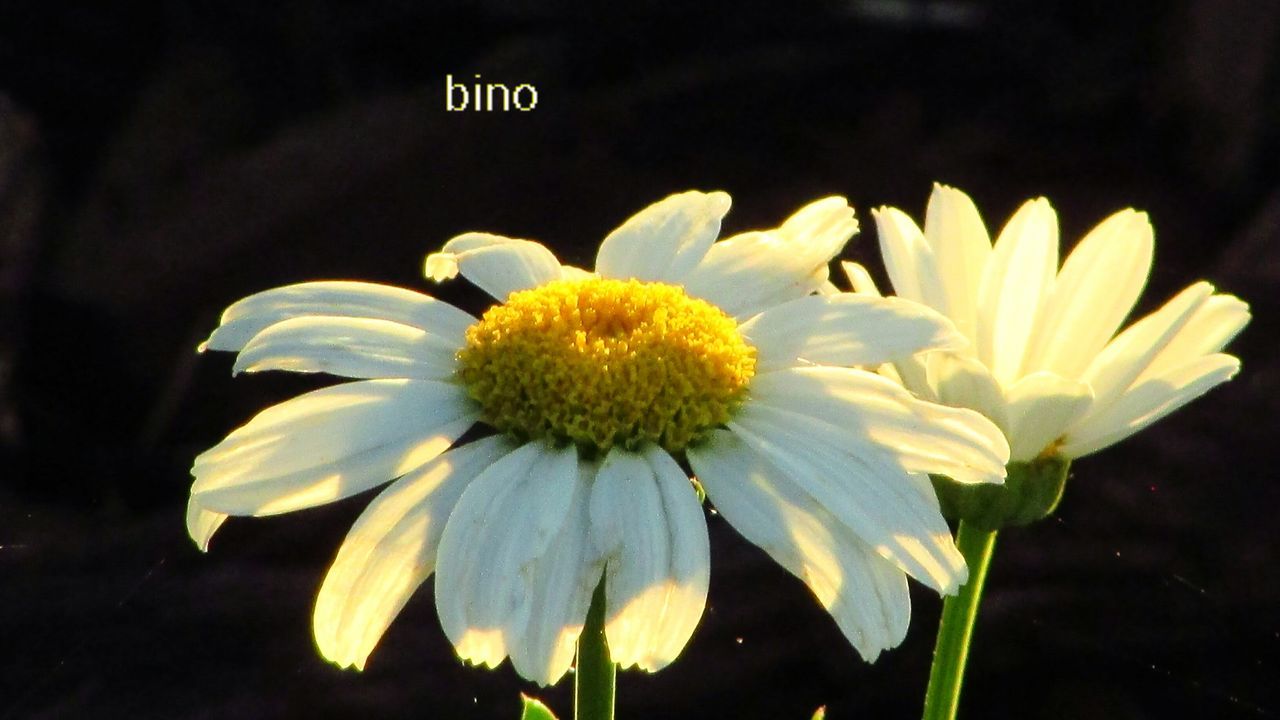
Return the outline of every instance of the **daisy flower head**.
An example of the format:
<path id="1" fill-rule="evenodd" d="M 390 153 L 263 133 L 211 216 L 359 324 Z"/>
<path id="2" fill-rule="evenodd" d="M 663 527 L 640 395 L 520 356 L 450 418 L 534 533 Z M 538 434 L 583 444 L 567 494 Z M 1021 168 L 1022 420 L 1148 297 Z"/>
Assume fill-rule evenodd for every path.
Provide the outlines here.
<path id="1" fill-rule="evenodd" d="M 195 460 L 187 526 L 202 549 L 227 515 L 271 515 L 329 503 L 391 481 L 356 521 L 328 572 L 315 604 L 314 633 L 320 653 L 340 666 L 360 667 L 416 588 L 434 573 L 435 601 L 442 627 L 463 660 L 493 667 L 509 657 L 522 677 L 553 684 L 569 669 L 595 588 L 604 581 L 604 629 L 614 662 L 654 671 L 672 662 L 688 641 L 705 607 L 710 564 L 706 521 L 688 467 L 728 522 L 809 585 L 855 647 L 868 659 L 903 639 L 909 614 L 906 574 L 942 592 L 954 592 L 966 573 L 924 474 L 937 471 L 967 482 L 999 482 L 1009 451 L 1000 432 L 976 412 L 924 403 L 884 377 L 856 369 L 963 342 L 949 322 L 929 309 L 900 300 L 828 293 L 827 266 L 858 228 L 843 198 L 825 198 L 803 208 L 778 227 L 716 240 L 731 199 L 724 193 L 687 192 L 668 197 L 636 214 L 602 240 L 593 272 L 564 265 L 537 242 L 483 233 L 461 234 L 426 259 L 426 275 L 439 282 L 460 274 L 499 301 L 479 318 L 417 292 L 364 282 L 313 282 L 272 289 L 233 303 L 204 348 L 236 352 L 235 371 L 321 372 L 357 380 L 308 393 L 263 411 Z M 480 440 L 457 442 L 475 425 L 492 431 Z"/>
<path id="2" fill-rule="evenodd" d="M 897 296 L 932 307 L 950 319 L 971 342 L 963 348 L 898 363 L 889 370 L 919 397 L 980 411 L 1005 431 L 1015 463 L 1050 458 L 1070 459 L 1096 452 L 1137 432 L 1230 378 L 1240 369 L 1239 359 L 1220 350 L 1250 321 L 1249 305 L 1203 281 L 1190 285 L 1159 309 L 1116 334 L 1138 299 L 1149 275 L 1153 252 L 1153 230 L 1146 214 L 1128 208 L 1109 216 L 1084 236 L 1060 266 L 1057 215 L 1044 197 L 1027 202 L 1008 220 L 993 244 L 972 200 L 958 189 L 936 184 L 928 203 L 923 231 L 907 214 L 888 206 L 874 212 L 883 258 Z M 844 266 L 855 292 L 879 295 L 865 269 L 847 262 Z"/>

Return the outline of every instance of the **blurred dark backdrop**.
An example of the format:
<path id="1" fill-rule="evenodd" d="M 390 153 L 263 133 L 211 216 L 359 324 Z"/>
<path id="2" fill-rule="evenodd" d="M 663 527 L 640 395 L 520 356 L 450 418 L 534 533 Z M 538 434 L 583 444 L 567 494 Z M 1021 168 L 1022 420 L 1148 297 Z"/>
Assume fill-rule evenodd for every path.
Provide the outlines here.
<path id="1" fill-rule="evenodd" d="M 190 458 L 264 406 L 326 381 L 282 376 L 229 378 L 230 358 L 193 353 L 226 304 L 255 290 L 307 279 L 358 278 L 422 289 L 421 258 L 457 232 L 479 228 L 543 240 L 565 259 L 587 264 L 598 239 L 633 211 L 675 190 L 724 188 L 735 196 L 727 232 L 771 225 L 813 197 L 845 193 L 859 210 L 865 232 L 845 252 L 881 273 L 868 208 L 889 203 L 919 214 L 935 179 L 969 191 L 995 227 L 1024 199 L 1043 194 L 1058 208 L 1067 245 L 1109 212 L 1131 205 L 1150 211 L 1157 229 L 1157 264 L 1139 310 L 1148 311 L 1199 277 L 1251 301 L 1256 319 L 1231 349 L 1245 361 L 1237 380 L 1124 444 L 1080 461 L 1056 520 L 1003 535 L 978 632 L 965 703 L 966 718 L 1252 718 L 1280 716 L 1280 581 L 1276 540 L 1280 276 L 1280 4 L 1266 0 L 1194 0 L 1160 3 L 867 0 L 796 4 L 784 13 L 743 5 L 673 11 L 631 4 L 573 16 L 520 0 L 463 3 L 157 2 L 94 4 L 5 1 L 0 16 L 0 718 L 516 717 L 518 691 L 537 693 L 568 717 L 570 681 L 548 691 L 523 684 L 506 665 L 493 672 L 462 667 L 439 629 L 428 582 L 392 627 L 363 675 L 332 669 L 311 647 L 310 605 L 336 548 L 368 497 L 290 516 L 229 522 L 205 557 L 188 542 L 182 525 Z M 711 606 L 682 658 L 663 673 L 620 675 L 620 717 L 801 718 L 826 703 L 834 718 L 918 716 L 940 602 L 919 591 L 906 644 L 866 666 L 799 584 L 713 516 Z M 538 87 L 534 112 L 446 113 L 445 74 Z M 457 283 L 428 290 L 474 311 L 485 306 L 481 294 Z"/>

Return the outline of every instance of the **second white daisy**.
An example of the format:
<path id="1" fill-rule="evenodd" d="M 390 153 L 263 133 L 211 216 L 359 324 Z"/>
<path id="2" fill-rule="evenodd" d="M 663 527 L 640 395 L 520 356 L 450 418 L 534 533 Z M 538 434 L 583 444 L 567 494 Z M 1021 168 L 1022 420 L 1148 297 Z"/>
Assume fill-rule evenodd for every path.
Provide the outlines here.
<path id="1" fill-rule="evenodd" d="M 936 184 L 929 202 L 923 231 L 904 212 L 888 206 L 875 212 L 881 251 L 897 296 L 927 305 L 946 315 L 971 342 L 965 348 L 896 363 L 896 373 L 906 386 L 923 398 L 978 410 L 1005 430 L 1014 462 L 1054 456 L 1068 459 L 1087 455 L 1128 437 L 1237 374 L 1239 359 L 1220 350 L 1250 321 L 1248 305 L 1202 281 L 1191 285 L 1156 311 L 1115 334 L 1141 295 L 1151 267 L 1154 235 L 1146 214 L 1129 209 L 1115 213 L 1088 232 L 1059 267 L 1058 226 L 1055 212 L 1045 198 L 1027 201 L 1004 226 L 993 244 L 973 202 L 960 190 Z M 879 295 L 864 268 L 845 262 L 845 269 L 856 292 Z"/>

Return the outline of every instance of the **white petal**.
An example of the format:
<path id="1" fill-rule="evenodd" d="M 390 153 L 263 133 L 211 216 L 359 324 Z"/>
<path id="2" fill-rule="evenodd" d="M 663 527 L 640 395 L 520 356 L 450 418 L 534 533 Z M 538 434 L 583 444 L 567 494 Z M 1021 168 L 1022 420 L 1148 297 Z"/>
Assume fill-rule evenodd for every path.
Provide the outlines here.
<path id="1" fill-rule="evenodd" d="M 961 347 L 965 341 L 945 318 L 924 306 L 897 298 L 880 298 L 850 293 L 843 293 L 833 296 L 808 296 L 776 306 L 740 325 L 740 331 L 757 349 L 757 372 L 796 365 L 801 362 L 841 365 L 874 365 L 928 350 Z"/>
<path id="2" fill-rule="evenodd" d="M 1002 385 L 1010 384 L 1018 377 L 1029 340 L 1043 300 L 1050 293 L 1057 268 L 1058 230 L 1056 215 L 1047 201 L 1041 198 L 1024 204 L 1008 222 L 1000 234 L 985 269 L 979 295 L 976 345 L 978 356 Z"/>
<path id="3" fill-rule="evenodd" d="M 269 326 L 289 318 L 312 315 L 378 319 L 410 325 L 461 344 L 466 329 L 477 320 L 462 310 L 423 294 L 395 287 L 371 283 L 344 281 L 325 281 L 302 283 L 275 288 L 249 296 L 231 305 L 222 315 L 220 325 L 199 350 L 239 351 L 253 337 Z"/>
<path id="4" fill-rule="evenodd" d="M 1010 451 L 1010 461 L 1023 462 L 1034 459 L 1061 437 L 1067 429 L 1087 412 L 1093 401 L 1093 393 L 1088 384 L 1042 371 L 1030 374 L 1018 381 L 1007 393 Z"/>
<path id="5" fill-rule="evenodd" d="M 947 352 L 938 352 L 927 355 L 928 385 L 936 389 L 936 395 L 932 398 L 922 395 L 924 399 L 934 400 L 946 405 L 973 409 L 989 419 L 1008 435 L 1009 422 L 1004 392 L 985 366 L 974 357 L 967 354 Z M 909 389 L 916 390 L 912 385 L 908 384 Z"/>
<path id="6" fill-rule="evenodd" d="M 937 389 L 934 385 L 928 371 L 928 361 L 934 355 L 943 353 L 929 353 L 924 355 L 919 355 L 900 358 L 891 364 L 882 365 L 879 369 L 879 373 L 905 387 L 922 400 L 933 402 L 940 402 Z"/>
<path id="7" fill-rule="evenodd" d="M 927 305 L 945 314 L 948 310 L 933 252 L 919 228 L 911 218 L 897 208 L 884 207 L 872 212 L 876 222 L 881 253 L 896 294 L 900 297 Z"/>
<path id="8" fill-rule="evenodd" d="M 1212 295 L 1213 287 L 1205 282 L 1199 282 L 1185 289 L 1158 310 L 1133 324 L 1118 335 L 1098 354 L 1081 378 L 1093 388 L 1095 400 L 1092 410 L 1080 423 L 1088 424 L 1090 417 L 1105 410 L 1141 375 L 1164 350 Z"/>
<path id="9" fill-rule="evenodd" d="M 207 510 L 200 505 L 193 494 L 189 499 L 186 516 L 186 524 L 189 535 L 201 552 L 207 552 L 212 537 L 229 516 L 225 514 Z"/>
<path id="10" fill-rule="evenodd" d="M 437 546 L 446 520 L 469 481 L 514 447 L 500 436 L 491 436 L 449 451 L 390 485 L 365 509 L 348 534 L 328 572 L 317 598 L 313 619 L 314 638 L 322 655 L 341 667 L 364 668 L 365 661 L 386 630 L 421 583 L 435 570 Z"/>
<path id="11" fill-rule="evenodd" d="M 1081 241 L 1066 259 L 1037 322 L 1023 371 L 1047 370 L 1063 377 L 1079 377 L 1119 327 L 1139 297 L 1148 277 L 1153 251 L 1153 231 L 1145 213 L 1138 213 L 1131 209 L 1116 213 L 1098 225 Z"/>
<path id="12" fill-rule="evenodd" d="M 841 261 L 841 266 L 849 281 L 854 293 L 880 297 L 881 295 L 871 276 L 863 265 L 847 261 Z"/>
<path id="13" fill-rule="evenodd" d="M 596 270 L 602 277 L 679 283 L 704 257 L 719 233 L 721 220 L 730 208 L 731 200 L 727 193 L 690 191 L 672 195 L 638 212 L 605 238 L 597 253 Z"/>
<path id="14" fill-rule="evenodd" d="M 752 382 L 750 408 L 765 406 L 819 419 L 835 428 L 842 441 L 836 444 L 842 453 L 890 453 L 908 472 L 945 474 L 961 482 L 1001 482 L 1010 453 L 1003 434 L 990 421 L 971 410 L 943 406 L 918 400 L 901 387 L 878 375 L 854 369 L 807 366 L 758 375 Z"/>
<path id="15" fill-rule="evenodd" d="M 565 280 L 585 280 L 599 277 L 596 273 L 575 266 L 565 265 L 561 265 L 561 275 L 560 279 Z"/>
<path id="16" fill-rule="evenodd" d="M 933 253 L 947 308 L 946 314 L 966 337 L 975 337 L 978 299 L 984 270 L 992 251 L 990 238 L 977 210 L 970 198 L 960 190 L 935 183 L 929 202 L 925 220 L 924 235 Z"/>
<path id="17" fill-rule="evenodd" d="M 1158 354 L 1151 361 L 1149 365 L 1134 381 L 1136 385 L 1151 377 L 1163 374 L 1204 355 L 1218 352 L 1236 336 L 1251 319 L 1248 305 L 1232 295 L 1214 294 L 1204 301 Z"/>
<path id="18" fill-rule="evenodd" d="M 858 230 L 858 225 L 847 199 L 840 196 L 830 196 L 809 203 L 794 213 L 778 227 L 777 234 L 798 247 L 809 246 L 821 248 L 819 255 L 834 256 Z"/>
<path id="19" fill-rule="evenodd" d="M 866 660 L 874 660 L 880 651 L 898 645 L 905 636 L 910 617 L 910 601 L 903 572 L 879 556 L 818 503 L 787 479 L 783 473 L 729 432 L 716 429 L 705 443 L 688 449 L 689 462 L 721 515 L 749 541 L 759 546 L 787 570 L 806 583 L 823 606 L 831 613 L 843 633 Z"/>
<path id="20" fill-rule="evenodd" d="M 921 496 L 903 468 L 873 446 L 842 449 L 848 435 L 833 426 L 812 418 L 749 402 L 728 425 L 731 430 L 783 472 L 787 477 L 879 554 L 916 579 L 946 594 L 954 592 L 967 576 L 964 560 L 952 542 L 950 531 L 936 506 Z"/>
<path id="21" fill-rule="evenodd" d="M 205 509 L 236 515 L 269 515 L 322 504 L 355 494 L 399 476 L 427 462 L 449 447 L 478 417 L 479 411 L 461 388 L 453 384 L 418 380 L 370 380 L 323 388 L 266 409 L 194 460 L 192 493 Z"/>
<path id="22" fill-rule="evenodd" d="M 436 581 L 436 603 L 442 626 L 460 656 L 470 662 L 495 667 L 506 655 L 520 656 L 522 665 L 542 653 L 545 676 L 530 678 L 545 683 L 558 661 L 558 647 L 514 647 L 525 642 L 534 607 L 543 605 L 548 590 L 538 576 L 547 574 L 545 562 L 554 562 L 555 552 L 576 552 L 582 544 L 576 540 L 557 542 L 578 527 L 574 516 L 582 511 L 576 450 L 572 445 L 558 450 L 540 442 L 531 442 L 495 462 L 469 485 L 449 517 L 439 547 Z M 585 620 L 585 604 L 578 624 Z"/>
<path id="23" fill-rule="evenodd" d="M 1143 380 L 1132 387 L 1102 412 L 1079 423 L 1081 429 L 1070 431 L 1060 452 L 1067 457 L 1078 457 L 1102 449 L 1139 431 L 1203 394 L 1213 387 L 1230 379 L 1238 372 L 1240 364 L 1237 358 L 1224 354 L 1213 354 L 1196 359 L 1182 366 Z"/>
<path id="24" fill-rule="evenodd" d="M 706 525 L 698 499 L 686 475 L 665 451 L 650 445 L 642 455 L 617 449 L 610 452 L 601 467 L 592 490 L 590 506 L 592 547 L 606 562 L 606 635 L 613 660 L 623 667 L 637 666 L 651 672 L 665 667 L 681 652 L 696 626 L 704 609 L 709 579 L 709 547 Z"/>
<path id="25" fill-rule="evenodd" d="M 602 566 L 592 555 L 589 538 L 588 501 L 594 468 L 581 463 L 566 521 L 549 548 L 528 567 L 529 587 L 529 611 L 519 614 L 523 621 L 508 626 L 508 646 L 513 666 L 520 675 L 542 685 L 553 685 L 568 671 L 574 659 L 577 641 L 583 629 L 593 593 L 601 578 Z"/>
<path id="26" fill-rule="evenodd" d="M 424 271 L 425 276 L 437 282 L 456 277 L 459 272 L 472 283 L 501 302 L 512 292 L 532 288 L 561 278 L 561 268 L 557 259 L 545 246 L 533 241 L 506 237 L 487 233 L 471 232 L 450 239 L 440 251 L 427 256 Z"/>
<path id="27" fill-rule="evenodd" d="M 460 346 L 455 338 L 436 335 L 417 327 L 382 319 L 323 316 L 307 316 L 287 319 L 270 326 L 253 337 L 239 352 L 232 373 L 283 370 L 298 372 L 324 372 L 333 375 L 360 378 L 409 378 L 445 380 L 451 377 L 456 367 L 455 355 Z"/>
<path id="28" fill-rule="evenodd" d="M 857 223 L 846 200 L 840 197 L 829 197 L 811 203 L 795 213 L 778 228 L 768 231 L 743 233 L 715 243 L 702 261 L 683 281 L 688 294 L 708 300 L 732 316 L 747 317 L 775 305 L 822 290 L 827 284 L 827 265 L 857 230 Z"/>

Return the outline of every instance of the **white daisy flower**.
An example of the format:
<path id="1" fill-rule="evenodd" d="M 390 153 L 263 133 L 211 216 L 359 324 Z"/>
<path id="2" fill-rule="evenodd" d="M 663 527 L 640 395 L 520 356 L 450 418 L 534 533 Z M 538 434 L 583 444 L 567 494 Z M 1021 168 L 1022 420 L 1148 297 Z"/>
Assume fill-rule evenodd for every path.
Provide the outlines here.
<path id="1" fill-rule="evenodd" d="M 1149 275 L 1153 250 L 1153 231 L 1146 214 L 1126 208 L 1101 222 L 1081 240 L 1058 269 L 1058 219 L 1045 198 L 1025 202 L 1002 229 L 993 246 L 972 200 L 959 190 L 935 184 L 922 230 L 902 211 L 887 206 L 874 213 L 884 262 L 897 295 L 941 311 L 972 342 L 966 347 L 897 363 L 895 375 L 921 398 L 981 411 L 1007 434 L 1013 462 L 1053 456 L 1070 459 L 1098 451 L 1146 427 L 1236 374 L 1240 360 L 1219 351 L 1250 321 L 1249 306 L 1234 296 L 1215 293 L 1212 285 L 1203 281 L 1192 284 L 1155 312 L 1115 334 L 1135 304 Z M 845 262 L 845 269 L 856 292 L 879 296 L 865 269 Z"/>
<path id="2" fill-rule="evenodd" d="M 338 665 L 360 667 L 417 586 L 434 573 L 438 615 L 460 657 L 494 667 L 509 657 L 520 675 L 543 684 L 554 683 L 569 669 L 594 589 L 604 576 L 606 640 L 617 664 L 657 671 L 677 658 L 703 613 L 709 574 L 707 525 L 684 460 L 728 522 L 809 585 L 855 647 L 868 659 L 903 639 L 909 616 L 907 574 L 943 593 L 953 593 L 967 575 L 924 473 L 944 473 L 963 482 L 999 482 L 1009 450 L 999 431 L 977 413 L 922 402 L 888 379 L 849 366 L 872 365 L 963 342 L 949 322 L 925 307 L 895 299 L 811 294 L 827 285 L 827 264 L 857 229 L 852 211 L 841 197 L 815 201 L 775 229 L 715 241 L 731 199 L 724 193 L 685 192 L 647 207 L 604 239 L 593 272 L 563 265 L 539 243 L 475 232 L 456 237 L 426 260 L 426 274 L 439 281 L 460 273 L 500 302 L 478 319 L 423 294 L 364 282 L 313 282 L 269 290 L 232 304 L 204 348 L 238 352 L 234 371 L 291 370 L 366 379 L 311 392 L 263 411 L 195 461 L 187 525 L 202 550 L 226 515 L 271 515 L 332 502 L 394 479 L 355 523 L 322 584 L 313 618 L 319 652 Z M 496 431 L 486 438 L 454 445 L 477 422 Z"/>

